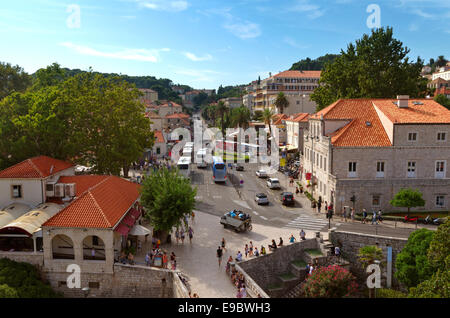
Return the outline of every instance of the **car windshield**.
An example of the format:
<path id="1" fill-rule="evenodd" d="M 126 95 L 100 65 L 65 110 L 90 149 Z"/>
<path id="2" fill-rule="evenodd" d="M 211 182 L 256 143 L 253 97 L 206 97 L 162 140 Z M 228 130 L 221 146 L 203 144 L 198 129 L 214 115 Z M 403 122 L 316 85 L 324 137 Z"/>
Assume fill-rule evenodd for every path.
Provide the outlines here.
<path id="1" fill-rule="evenodd" d="M 293 197 L 293 195 L 291 194 L 285 194 L 284 197 L 288 199 L 292 199 Z"/>
<path id="2" fill-rule="evenodd" d="M 271 180 L 272 183 L 279 183 L 279 181 L 277 180 Z"/>
<path id="3" fill-rule="evenodd" d="M 268 197 L 264 194 L 261 193 L 256 195 L 258 198 L 264 198 Z"/>
<path id="4" fill-rule="evenodd" d="M 225 167 L 225 165 L 223 164 L 216 164 L 215 167 L 215 169 L 219 170 L 223 170 Z"/>

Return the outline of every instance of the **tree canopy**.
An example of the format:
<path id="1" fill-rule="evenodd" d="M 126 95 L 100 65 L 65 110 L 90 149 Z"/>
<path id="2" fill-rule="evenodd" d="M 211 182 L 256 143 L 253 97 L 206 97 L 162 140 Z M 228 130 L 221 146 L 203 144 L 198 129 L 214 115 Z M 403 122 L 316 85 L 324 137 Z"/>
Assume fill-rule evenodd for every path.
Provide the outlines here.
<path id="1" fill-rule="evenodd" d="M 435 101 L 445 107 L 450 110 L 450 98 L 448 98 L 444 95 L 442 94 L 438 94 L 438 95 L 434 97 L 434 101 Z"/>
<path id="2" fill-rule="evenodd" d="M 138 100 L 140 93 L 130 84 L 118 78 L 108 78 L 92 72 L 81 73 L 72 77 L 65 77 L 58 66 L 54 64 L 37 75 L 33 88 L 24 93 L 13 93 L 0 102 L 0 167 L 4 168 L 33 156 L 44 155 L 85 165 L 92 165 L 95 172 L 119 175 L 122 167 L 126 171 L 131 163 L 139 159 L 146 148 L 151 148 L 153 144 L 153 135 L 150 129 L 150 120 L 144 117 L 145 108 Z"/>
<path id="3" fill-rule="evenodd" d="M 394 197 L 390 202 L 391 205 L 397 207 L 404 207 L 408 208 L 408 216 L 411 208 L 425 205 L 425 201 L 422 197 L 422 193 L 418 190 L 415 190 L 407 188 L 408 189 L 401 189 Z"/>
<path id="4" fill-rule="evenodd" d="M 286 96 L 283 92 L 279 92 L 275 101 L 274 104 L 277 108 L 278 109 L 280 114 L 282 114 L 284 113 L 284 109 L 288 107 L 289 106 L 289 102 Z"/>
<path id="5" fill-rule="evenodd" d="M 176 169 L 169 170 L 164 167 L 146 177 L 142 185 L 141 192 L 141 202 L 145 209 L 145 216 L 156 231 L 170 232 L 173 227 L 181 225 L 186 215 L 190 215 L 194 208 L 195 204 L 195 197 L 197 192 L 196 188 L 192 188 L 189 180 L 180 175 Z"/>
<path id="6" fill-rule="evenodd" d="M 393 37 L 393 29 L 388 27 L 371 30 L 371 35 L 364 34 L 362 38 L 348 45 L 346 51 L 342 50 L 340 55 L 331 63 L 327 64 L 319 81 L 320 85 L 311 96 L 312 100 L 316 102 L 319 110 L 342 98 L 394 98 L 398 95 L 409 95 L 413 97 L 421 97 L 426 91 L 427 80 L 421 77 L 420 73 L 424 63 L 419 57 L 415 63 L 411 63 L 407 56 L 410 51 L 403 43 Z"/>
<path id="7" fill-rule="evenodd" d="M 13 66 L 7 63 L 0 62 L 0 101 L 7 96 L 14 92 L 24 92 L 31 84 L 31 78 L 19 65 Z"/>
<path id="8" fill-rule="evenodd" d="M 339 55 L 337 54 L 327 54 L 323 56 L 321 56 L 313 60 L 308 57 L 297 62 L 293 64 L 290 70 L 300 70 L 298 71 L 314 70 L 319 71 L 324 69 L 326 64 L 334 61 Z"/>

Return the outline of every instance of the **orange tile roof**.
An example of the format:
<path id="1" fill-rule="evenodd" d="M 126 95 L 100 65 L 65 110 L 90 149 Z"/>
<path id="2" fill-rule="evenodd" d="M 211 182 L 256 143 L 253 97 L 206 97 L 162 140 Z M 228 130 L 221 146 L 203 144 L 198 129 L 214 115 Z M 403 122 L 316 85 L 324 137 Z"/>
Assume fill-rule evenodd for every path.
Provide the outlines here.
<path id="1" fill-rule="evenodd" d="M 308 118 L 310 114 L 308 113 L 298 113 L 296 114 L 292 114 L 286 121 L 298 122 L 302 122 L 307 121 Z"/>
<path id="2" fill-rule="evenodd" d="M 320 78 L 321 72 L 322 71 L 300 71 L 294 70 L 296 71 L 291 71 L 287 70 L 289 71 L 284 71 L 273 76 L 274 77 L 293 78 Z"/>
<path id="3" fill-rule="evenodd" d="M 145 116 L 146 117 L 157 119 L 163 118 L 156 113 L 152 111 L 150 111 L 146 113 Z"/>
<path id="4" fill-rule="evenodd" d="M 384 128 L 372 104 L 372 100 L 368 99 L 347 99 L 343 100 L 339 100 L 331 105 L 315 114 L 309 117 L 318 120 L 322 114 L 324 119 L 333 120 L 339 120 L 348 121 L 348 123 L 336 131 L 330 134 L 332 145 L 338 147 L 388 147 L 392 145 Z M 365 123 L 370 121 L 370 126 Z"/>
<path id="5" fill-rule="evenodd" d="M 157 106 L 160 107 L 169 107 L 169 103 L 173 104 L 172 105 L 171 107 L 182 107 L 182 106 L 174 102 L 170 101 L 170 102 L 167 101 L 163 103 Z"/>
<path id="6" fill-rule="evenodd" d="M 168 115 L 167 114 L 165 118 L 169 118 L 169 119 L 173 118 L 177 118 L 184 119 L 190 118 L 191 117 L 187 114 L 181 113 L 173 113 L 175 114 Z"/>
<path id="7" fill-rule="evenodd" d="M 407 108 L 400 108 L 392 102 L 396 102 L 396 99 L 384 99 L 380 100 L 374 99 L 371 101 L 395 124 L 427 124 L 450 123 L 450 111 L 443 106 L 431 99 L 410 99 Z M 419 102 L 423 105 L 417 105 L 413 102 Z"/>
<path id="8" fill-rule="evenodd" d="M 156 130 L 154 132 L 155 139 L 155 143 L 165 143 L 165 141 L 162 131 Z"/>
<path id="9" fill-rule="evenodd" d="M 79 196 L 66 207 L 57 214 L 44 223 L 43 226 L 62 227 L 91 228 L 114 228 L 120 220 L 132 206 L 139 197 L 139 185 L 115 176 L 75 176 L 71 177 L 59 178 L 76 184 L 77 194 L 84 190 Z"/>
<path id="10" fill-rule="evenodd" d="M 0 171 L 0 178 L 46 178 L 56 173 L 69 168 L 73 167 L 73 164 L 45 156 L 40 156 L 32 158 L 23 161 L 15 165 Z"/>

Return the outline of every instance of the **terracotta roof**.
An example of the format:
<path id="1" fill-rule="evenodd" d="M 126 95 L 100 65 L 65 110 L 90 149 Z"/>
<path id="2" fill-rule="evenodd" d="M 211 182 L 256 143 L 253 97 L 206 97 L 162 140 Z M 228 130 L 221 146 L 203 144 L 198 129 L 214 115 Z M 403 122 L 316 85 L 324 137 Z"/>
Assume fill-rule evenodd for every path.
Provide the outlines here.
<path id="1" fill-rule="evenodd" d="M 309 117 L 317 120 L 322 114 L 324 119 L 334 120 L 348 121 L 343 127 L 330 134 L 332 145 L 338 147 L 387 147 L 392 145 L 384 128 L 376 112 L 370 99 L 348 99 L 344 100 L 339 100 L 326 108 Z"/>
<path id="2" fill-rule="evenodd" d="M 294 78 L 320 78 L 321 72 L 322 71 L 284 71 L 282 72 L 277 74 L 272 77 Z"/>
<path id="3" fill-rule="evenodd" d="M 23 161 L 15 165 L 0 171 L 0 178 L 46 178 L 56 173 L 69 168 L 73 167 L 73 164 L 45 156 L 40 156 L 32 158 Z"/>
<path id="4" fill-rule="evenodd" d="M 310 114 L 308 113 L 296 113 L 298 114 L 294 114 L 290 115 L 288 119 L 286 119 L 286 121 L 299 122 L 303 122 L 307 121 Z"/>
<path id="5" fill-rule="evenodd" d="M 167 101 L 157 106 L 158 107 L 169 107 L 169 103 L 173 105 L 170 107 L 182 107 L 182 106 L 176 103 L 171 101 L 169 102 L 167 102 Z"/>
<path id="6" fill-rule="evenodd" d="M 157 119 L 163 118 L 156 113 L 152 111 L 150 111 L 146 113 L 145 116 L 146 117 Z"/>
<path id="7" fill-rule="evenodd" d="M 154 132 L 155 139 L 155 143 L 165 143 L 165 141 L 162 131 L 156 130 Z"/>
<path id="8" fill-rule="evenodd" d="M 431 99 L 410 99 L 407 108 L 400 108 L 392 102 L 398 101 L 395 99 L 388 99 L 378 100 L 374 99 L 372 101 L 376 107 L 380 109 L 394 124 L 434 124 L 443 123 L 450 124 L 450 111 L 443 106 Z M 418 102 L 422 104 L 416 104 L 413 102 Z"/>
<path id="9" fill-rule="evenodd" d="M 43 224 L 43 226 L 62 227 L 91 228 L 114 228 L 120 220 L 132 206 L 139 197 L 139 185 L 115 176 L 75 176 L 71 177 L 59 178 L 76 184 L 77 194 L 84 190 L 78 197 L 56 215 Z"/>
<path id="10" fill-rule="evenodd" d="M 172 118 L 187 119 L 191 117 L 187 114 L 181 113 L 173 113 L 175 114 L 167 115 L 166 114 L 165 118 Z"/>
<path id="11" fill-rule="evenodd" d="M 282 120 L 285 120 L 289 118 L 286 114 L 276 114 L 272 116 L 272 124 L 274 125 L 278 125 L 282 124 Z"/>

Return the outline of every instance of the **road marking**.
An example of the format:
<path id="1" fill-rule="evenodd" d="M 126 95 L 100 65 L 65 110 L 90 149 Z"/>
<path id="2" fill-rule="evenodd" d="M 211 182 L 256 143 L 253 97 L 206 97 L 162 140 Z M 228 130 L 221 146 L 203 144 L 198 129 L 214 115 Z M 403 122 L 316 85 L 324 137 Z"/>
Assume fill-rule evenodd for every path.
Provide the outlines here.
<path id="1" fill-rule="evenodd" d="M 262 218 L 264 220 L 268 220 L 266 217 L 262 216 L 259 217 Z"/>
<path id="2" fill-rule="evenodd" d="M 256 215 L 259 215 L 259 213 L 255 211 L 251 211 Z"/>
<path id="3" fill-rule="evenodd" d="M 251 209 L 247 203 L 246 201 L 233 200 L 231 200 L 235 203 L 248 209 Z"/>
<path id="4" fill-rule="evenodd" d="M 213 199 L 221 199 L 222 197 L 223 196 L 219 196 L 215 195 L 217 196 L 213 196 Z"/>

